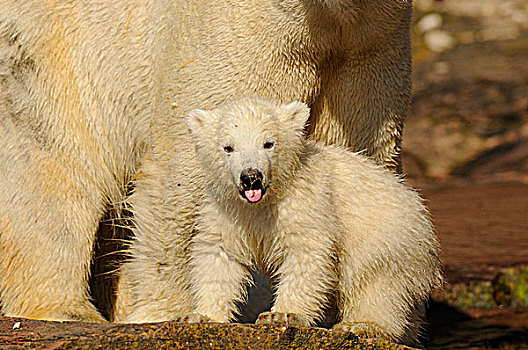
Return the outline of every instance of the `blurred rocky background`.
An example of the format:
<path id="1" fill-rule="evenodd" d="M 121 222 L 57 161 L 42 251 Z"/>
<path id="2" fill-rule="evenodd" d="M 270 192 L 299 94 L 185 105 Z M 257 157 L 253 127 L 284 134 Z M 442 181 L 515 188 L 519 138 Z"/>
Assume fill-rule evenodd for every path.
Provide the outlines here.
<path id="1" fill-rule="evenodd" d="M 452 175 L 460 175 L 480 178 L 492 176 L 496 179 L 528 181 L 528 0 L 446 0 L 442 1 L 426 0 L 414 0 L 415 14 L 412 34 L 414 49 L 413 96 L 410 114 L 404 132 L 404 167 L 409 177 L 414 178 L 442 179 Z"/>
<path id="2" fill-rule="evenodd" d="M 443 250 L 446 280 L 445 289 L 436 293 L 428 315 L 430 326 L 425 343 L 428 349 L 528 349 L 528 0 L 414 0 L 415 13 L 412 33 L 413 45 L 413 92 L 410 113 L 404 129 L 403 150 L 404 172 L 409 183 L 420 189 L 430 209 Z"/>

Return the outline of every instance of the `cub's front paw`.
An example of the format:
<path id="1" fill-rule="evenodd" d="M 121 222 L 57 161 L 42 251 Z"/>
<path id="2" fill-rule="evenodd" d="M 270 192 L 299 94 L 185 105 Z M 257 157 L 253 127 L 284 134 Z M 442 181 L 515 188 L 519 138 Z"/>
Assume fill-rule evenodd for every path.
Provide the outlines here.
<path id="1" fill-rule="evenodd" d="M 341 331 L 350 332 L 360 337 L 373 338 L 382 338 L 392 340 L 392 338 L 377 324 L 373 322 L 349 322 L 345 321 L 336 324 L 332 329 L 334 330 Z"/>
<path id="2" fill-rule="evenodd" d="M 307 317 L 299 314 L 290 313 L 272 312 L 262 312 L 258 317 L 256 324 L 277 324 L 295 326 L 310 326 L 310 323 Z"/>
<path id="3" fill-rule="evenodd" d="M 199 313 L 190 313 L 186 314 L 179 314 L 172 318 L 173 321 L 181 323 L 205 323 L 212 322 L 212 320 L 208 317 Z"/>

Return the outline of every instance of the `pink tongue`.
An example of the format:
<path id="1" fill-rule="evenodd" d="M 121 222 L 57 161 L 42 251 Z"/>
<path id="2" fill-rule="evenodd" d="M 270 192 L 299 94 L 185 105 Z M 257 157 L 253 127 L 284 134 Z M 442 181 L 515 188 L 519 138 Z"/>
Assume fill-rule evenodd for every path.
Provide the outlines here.
<path id="1" fill-rule="evenodd" d="M 248 201 L 252 202 L 256 202 L 260 200 L 261 198 L 262 193 L 261 189 L 256 189 L 258 190 L 247 190 L 245 191 L 245 195 Z"/>

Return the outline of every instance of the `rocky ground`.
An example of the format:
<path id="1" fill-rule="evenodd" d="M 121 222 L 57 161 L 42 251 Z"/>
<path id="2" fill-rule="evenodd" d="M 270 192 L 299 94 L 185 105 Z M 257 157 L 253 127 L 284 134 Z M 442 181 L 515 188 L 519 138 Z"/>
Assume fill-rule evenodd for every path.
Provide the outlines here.
<path id="1" fill-rule="evenodd" d="M 404 167 L 409 183 L 420 189 L 431 211 L 442 248 L 447 282 L 444 290 L 436 293 L 428 314 L 430 324 L 423 344 L 430 349 L 528 349 L 528 2 L 524 0 L 415 0 L 413 96 L 411 109 L 404 133 L 403 152 Z M 344 334 L 333 334 L 325 330 L 241 325 L 182 325 L 169 322 L 155 325 L 89 325 L 74 323 L 65 324 L 0 318 L 0 347 L 5 348 L 170 348 L 237 348 L 274 349 L 278 348 L 333 349 L 398 349 L 395 345 L 369 340 L 364 341 Z"/>
<path id="2" fill-rule="evenodd" d="M 453 175 L 510 180 L 527 181 L 528 164 L 528 3 L 524 0 L 513 1 L 473 0 L 447 0 L 441 1 L 417 0 L 413 30 L 414 64 L 411 112 L 406 124 L 403 143 L 405 168 L 410 177 L 430 178 L 437 180 Z"/>
<path id="3" fill-rule="evenodd" d="M 100 349 L 176 349 L 189 350 L 214 349 L 231 350 L 248 349 L 263 350 L 292 349 L 351 350 L 355 349 L 370 350 L 403 350 L 411 348 L 373 339 L 360 339 L 345 332 L 333 332 L 320 328 L 230 324 L 186 324 L 169 322 L 139 325 L 66 323 L 38 321 L 8 318 L 0 318 L 0 345 L 2 349 L 83 349 L 87 350 Z"/>
<path id="4" fill-rule="evenodd" d="M 421 189 L 431 211 L 443 250 L 447 284 L 443 293 L 437 293 L 429 313 L 430 328 L 427 349 L 528 349 L 528 5 L 527 1 L 415 0 L 413 96 L 411 110 L 404 134 L 404 168 L 410 183 Z"/>
<path id="5" fill-rule="evenodd" d="M 439 187 L 426 187 L 423 191 L 423 196 L 427 199 L 443 249 L 443 259 L 447 281 L 445 290 L 436 294 L 429 313 L 430 331 L 430 338 L 427 344 L 427 349 L 528 349 L 528 186 L 520 183 L 505 183 L 479 184 L 463 182 L 459 183 L 448 182 Z"/>

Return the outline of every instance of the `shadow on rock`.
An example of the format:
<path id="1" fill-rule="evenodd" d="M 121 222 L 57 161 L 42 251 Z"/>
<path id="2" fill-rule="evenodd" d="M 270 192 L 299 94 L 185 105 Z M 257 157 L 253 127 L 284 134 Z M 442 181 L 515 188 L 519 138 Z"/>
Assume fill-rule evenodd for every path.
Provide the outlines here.
<path id="1" fill-rule="evenodd" d="M 429 340 L 425 343 L 427 349 L 437 350 L 472 349 L 476 348 L 481 349 L 524 349 L 528 348 L 528 328 L 524 327 L 515 327 L 471 317 L 470 315 L 444 303 L 432 302 L 427 313 L 427 317 L 429 324 Z M 503 310 L 506 314 L 511 311 Z"/>

